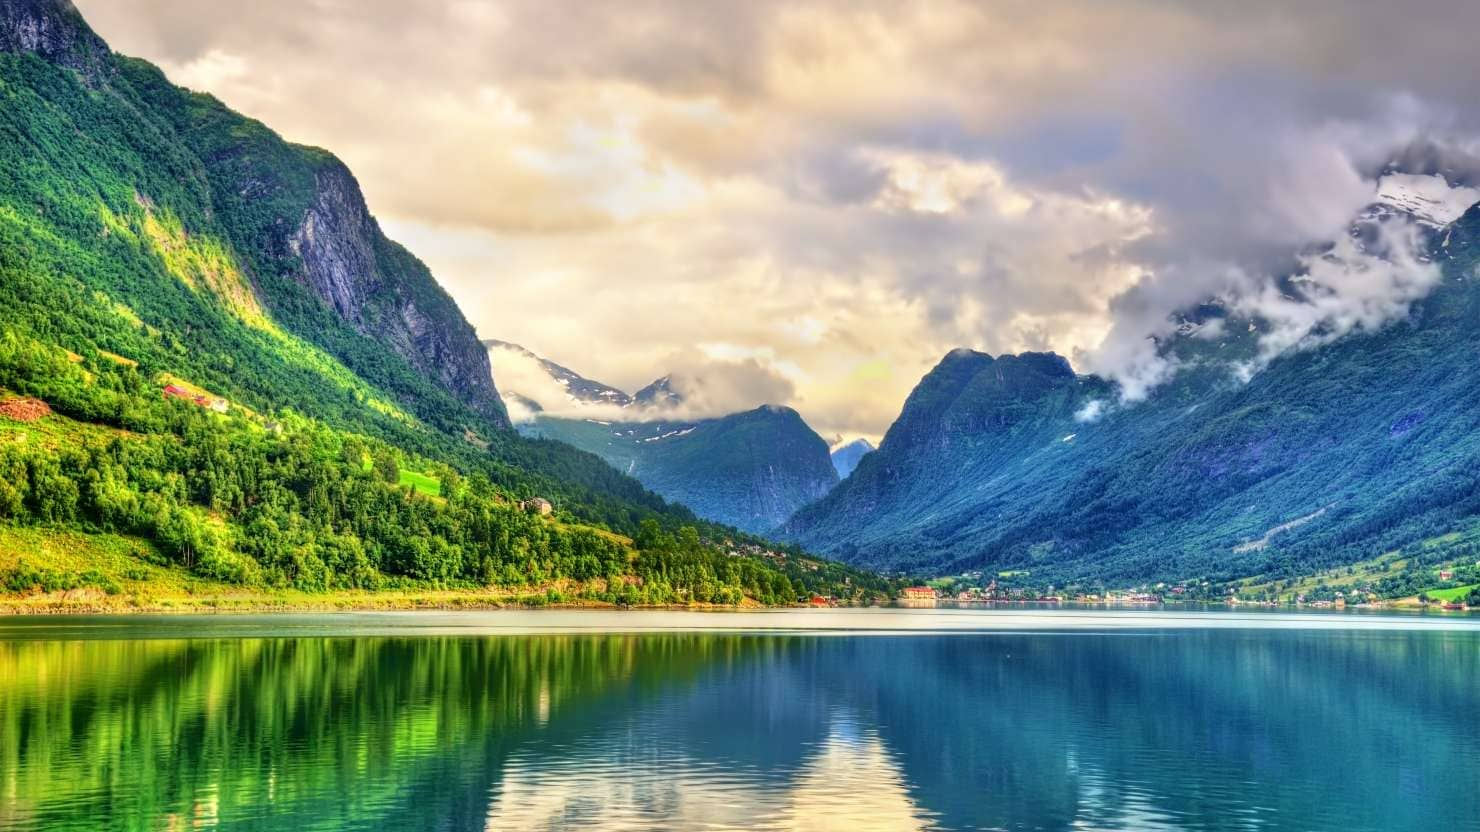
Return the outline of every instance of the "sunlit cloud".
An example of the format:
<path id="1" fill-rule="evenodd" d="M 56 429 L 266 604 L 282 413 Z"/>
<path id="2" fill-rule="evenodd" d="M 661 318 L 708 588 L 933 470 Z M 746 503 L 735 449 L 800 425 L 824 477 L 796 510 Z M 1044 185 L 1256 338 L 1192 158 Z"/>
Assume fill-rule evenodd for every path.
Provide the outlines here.
<path id="1" fill-rule="evenodd" d="M 1337 2 L 1168 3 L 1157 0 L 901 4 L 879 0 L 721 3 L 662 0 L 583 4 L 580 13 L 543 1 L 309 3 L 271 0 L 233 8 L 184 0 L 78 0 L 84 12 L 117 49 L 157 61 L 177 82 L 209 92 L 299 141 L 331 148 L 353 168 L 384 228 L 429 263 L 483 337 L 516 342 L 588 376 L 631 391 L 666 373 L 687 379 L 710 408 L 791 404 L 822 434 L 879 438 L 922 373 L 958 345 L 994 352 L 1053 349 L 1141 394 L 1174 372 L 1147 337 L 1171 331 L 1175 310 L 1215 294 L 1256 298 L 1312 244 L 1340 239 L 1351 216 L 1373 198 L 1382 165 L 1396 158 L 1458 180 L 1480 178 L 1470 82 L 1480 7 L 1455 1 L 1425 3 L 1444 24 L 1416 40 L 1390 36 L 1411 25 L 1412 8 Z M 1310 310 L 1273 309 L 1297 330 Z M 1408 300 L 1367 309 L 1401 317 Z"/>

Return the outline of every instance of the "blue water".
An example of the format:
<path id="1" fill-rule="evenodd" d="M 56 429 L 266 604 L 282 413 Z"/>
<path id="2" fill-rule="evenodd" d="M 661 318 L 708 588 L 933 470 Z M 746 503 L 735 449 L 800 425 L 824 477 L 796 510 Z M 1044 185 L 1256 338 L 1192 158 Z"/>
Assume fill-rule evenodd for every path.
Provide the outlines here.
<path id="1" fill-rule="evenodd" d="M 721 614 L 649 613 L 529 613 L 0 620 L 0 829 L 659 829 L 1360 830 L 1480 829 L 1480 621 L 1465 618 L 1080 611 L 982 612 L 900 610 Z"/>

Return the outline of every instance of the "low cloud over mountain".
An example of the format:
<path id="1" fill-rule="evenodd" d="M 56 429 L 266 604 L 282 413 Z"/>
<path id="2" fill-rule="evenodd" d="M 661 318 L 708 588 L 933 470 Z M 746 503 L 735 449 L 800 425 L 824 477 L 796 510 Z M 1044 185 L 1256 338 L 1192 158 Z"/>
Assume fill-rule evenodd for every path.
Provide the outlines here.
<path id="1" fill-rule="evenodd" d="M 1268 345 L 1299 346 L 1305 326 L 1328 333 L 1399 317 L 1428 282 L 1394 230 L 1389 266 L 1353 250 L 1318 268 L 1333 291 L 1312 310 L 1280 303 L 1279 279 L 1309 262 L 1309 247 L 1343 239 L 1350 220 L 1375 198 L 1386 165 L 1473 184 L 1478 113 L 1471 104 L 1480 6 L 1449 0 L 1404 4 L 1216 2 L 900 3 L 827 0 L 714 4 L 647 0 L 562 13 L 541 2 L 309 5 L 269 0 L 227 15 L 189 0 L 80 0 L 81 7 L 116 46 L 163 63 L 173 76 L 268 120 L 293 138 L 342 150 L 390 231 L 428 259 L 482 332 L 569 359 L 626 390 L 646 384 L 652 369 L 684 356 L 705 365 L 703 398 L 738 405 L 781 393 L 823 432 L 879 436 L 915 380 L 943 351 L 962 344 L 994 352 L 1052 348 L 1085 370 L 1120 378 L 1133 396 L 1171 371 L 1147 346 L 1176 310 L 1212 295 L 1268 312 L 1290 336 Z M 1444 21 L 1411 37 L 1416 19 Z"/>

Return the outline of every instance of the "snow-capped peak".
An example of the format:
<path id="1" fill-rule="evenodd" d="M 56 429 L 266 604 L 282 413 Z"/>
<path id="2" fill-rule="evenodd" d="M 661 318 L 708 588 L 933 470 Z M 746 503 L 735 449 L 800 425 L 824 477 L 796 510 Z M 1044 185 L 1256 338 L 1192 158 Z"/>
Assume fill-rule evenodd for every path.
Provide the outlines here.
<path id="1" fill-rule="evenodd" d="M 1409 214 L 1419 221 L 1431 225 L 1442 227 L 1454 222 L 1470 207 L 1480 201 L 1480 189 L 1463 186 L 1451 186 L 1443 176 L 1399 173 L 1390 173 L 1380 178 L 1378 183 L 1377 202 Z"/>

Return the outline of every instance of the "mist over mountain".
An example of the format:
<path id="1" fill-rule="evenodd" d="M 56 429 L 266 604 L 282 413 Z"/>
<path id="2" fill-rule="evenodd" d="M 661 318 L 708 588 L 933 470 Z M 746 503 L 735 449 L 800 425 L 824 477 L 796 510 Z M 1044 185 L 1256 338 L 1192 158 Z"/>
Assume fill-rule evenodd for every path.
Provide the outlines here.
<path id="1" fill-rule="evenodd" d="M 1214 297 L 1179 314 L 1170 335 L 1153 343 L 1157 360 L 1176 370 L 1136 398 L 1114 381 L 1075 373 L 1062 357 L 1040 354 L 994 357 L 962 349 L 946 356 L 917 386 L 881 445 L 827 498 L 798 512 L 784 527 L 792 538 L 858 563 L 886 569 L 1026 571 L 1051 580 L 1100 579 L 1112 582 L 1260 576 L 1277 579 L 1399 550 L 1432 553 L 1474 545 L 1480 532 L 1480 441 L 1476 438 L 1480 359 L 1480 207 L 1459 208 L 1476 194 L 1415 175 L 1384 182 L 1384 200 L 1359 216 L 1345 239 L 1304 257 L 1306 268 L 1281 282 L 1282 293 L 1255 303 Z"/>
<path id="2" fill-rule="evenodd" d="M 825 495 L 839 480 L 826 442 L 791 408 L 767 406 L 705 418 L 685 418 L 691 410 L 676 378 L 665 375 L 632 395 L 590 379 L 519 346 L 503 342 L 488 341 L 495 365 L 506 372 L 518 430 L 526 436 L 558 440 L 596 455 L 664 497 L 694 510 L 699 516 L 757 533 L 768 533 L 800 507 Z"/>

